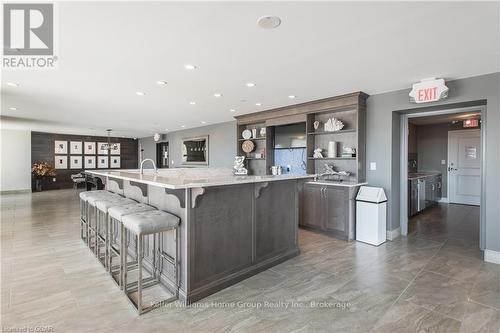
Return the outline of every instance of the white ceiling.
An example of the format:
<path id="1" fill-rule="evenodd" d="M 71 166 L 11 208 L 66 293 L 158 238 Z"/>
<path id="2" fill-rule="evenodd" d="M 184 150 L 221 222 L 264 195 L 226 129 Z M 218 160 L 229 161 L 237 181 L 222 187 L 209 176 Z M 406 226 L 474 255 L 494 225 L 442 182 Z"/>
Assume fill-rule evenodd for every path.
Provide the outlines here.
<path id="1" fill-rule="evenodd" d="M 24 122 L 36 130 L 40 119 L 45 127 L 54 121 L 53 131 L 64 131 L 68 128 L 102 132 L 107 128 L 116 129 L 116 135 L 145 136 L 157 132 L 202 126 L 202 120 L 208 124 L 232 120 L 235 114 L 228 111 L 232 108 L 241 114 L 357 91 L 373 94 L 406 88 L 419 79 L 434 76 L 449 80 L 499 71 L 499 3 L 445 2 L 350 2 L 147 2 L 59 2 L 59 68 L 51 71 L 4 71 L 2 78 L 2 116 L 30 119 Z M 283 24 L 275 30 L 263 30 L 255 22 L 263 15 L 278 15 Z M 190 72 L 184 68 L 184 64 L 195 64 L 199 69 Z M 6 86 L 5 82 L 19 82 L 19 87 Z M 246 82 L 255 82 L 257 87 L 247 88 Z M 146 91 L 146 96 L 136 96 L 135 91 Z M 158 79 L 169 83 L 164 86 L 156 85 Z M 290 100 L 287 95 L 297 95 L 296 100 Z M 223 97 L 215 98 L 213 93 L 222 93 Z M 18 107 L 15 112 L 8 107 Z"/>

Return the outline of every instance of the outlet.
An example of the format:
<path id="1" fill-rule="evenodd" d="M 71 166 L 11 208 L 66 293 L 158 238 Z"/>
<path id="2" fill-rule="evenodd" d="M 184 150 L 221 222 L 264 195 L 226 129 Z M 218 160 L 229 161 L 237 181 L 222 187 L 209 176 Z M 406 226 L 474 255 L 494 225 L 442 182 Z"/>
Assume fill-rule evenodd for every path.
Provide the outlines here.
<path id="1" fill-rule="evenodd" d="M 441 164 L 444 165 L 446 165 L 446 160 L 441 160 Z"/>
<path id="2" fill-rule="evenodd" d="M 174 165 L 174 160 L 173 161 L 172 159 L 171 164 Z"/>
<path id="3" fill-rule="evenodd" d="M 375 170 L 377 169 L 376 162 L 370 162 L 370 170 L 374 171 Z"/>
<path id="4" fill-rule="evenodd" d="M 291 165 L 287 165 L 286 167 L 286 171 L 287 173 L 291 172 Z"/>

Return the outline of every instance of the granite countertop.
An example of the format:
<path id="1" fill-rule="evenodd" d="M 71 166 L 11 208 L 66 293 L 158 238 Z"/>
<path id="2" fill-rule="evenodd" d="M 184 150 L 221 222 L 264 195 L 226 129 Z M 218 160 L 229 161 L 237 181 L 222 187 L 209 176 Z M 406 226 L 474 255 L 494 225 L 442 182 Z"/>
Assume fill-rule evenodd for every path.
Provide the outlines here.
<path id="1" fill-rule="evenodd" d="M 408 173 L 408 178 L 409 180 L 418 179 L 424 178 L 432 176 L 442 175 L 442 173 L 440 172 L 418 172 L 414 173 Z"/>
<path id="2" fill-rule="evenodd" d="M 144 171 L 143 175 L 139 174 L 139 170 L 109 170 L 105 171 L 95 170 L 86 170 L 87 173 L 101 176 L 121 179 L 172 189 L 182 189 L 203 187 L 229 185 L 275 181 L 312 178 L 315 175 L 286 175 L 240 176 L 236 176 L 232 174 L 231 169 L 215 170 L 217 168 L 200 168 L 198 169 L 161 169 L 156 174 L 150 169 Z"/>
<path id="3" fill-rule="evenodd" d="M 335 181 L 329 181 L 319 180 L 317 181 L 311 181 L 306 183 L 308 184 L 312 184 L 330 186 L 352 187 L 354 187 L 368 185 L 368 183 L 367 182 L 357 183 L 359 182 L 347 181 L 341 181 L 343 182 Z"/>

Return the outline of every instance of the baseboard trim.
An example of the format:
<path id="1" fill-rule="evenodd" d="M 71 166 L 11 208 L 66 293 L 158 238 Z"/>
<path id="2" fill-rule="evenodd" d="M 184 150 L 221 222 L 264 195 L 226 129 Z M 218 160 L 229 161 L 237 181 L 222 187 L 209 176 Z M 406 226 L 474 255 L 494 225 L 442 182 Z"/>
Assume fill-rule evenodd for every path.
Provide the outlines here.
<path id="1" fill-rule="evenodd" d="M 437 202 L 442 203 L 449 203 L 449 201 L 447 197 L 443 197 Z"/>
<path id="2" fill-rule="evenodd" d="M 9 194 L 14 194 L 27 193 L 31 193 L 32 191 L 32 189 L 30 187 L 29 189 L 15 190 L 10 190 L 0 191 L 0 195 Z"/>
<path id="3" fill-rule="evenodd" d="M 484 261 L 491 263 L 498 264 L 500 264 L 500 252 L 486 249 L 484 251 Z"/>
<path id="4" fill-rule="evenodd" d="M 387 239 L 392 241 L 393 240 L 397 238 L 401 235 L 401 228 L 399 227 L 393 230 L 387 231 L 386 234 Z"/>

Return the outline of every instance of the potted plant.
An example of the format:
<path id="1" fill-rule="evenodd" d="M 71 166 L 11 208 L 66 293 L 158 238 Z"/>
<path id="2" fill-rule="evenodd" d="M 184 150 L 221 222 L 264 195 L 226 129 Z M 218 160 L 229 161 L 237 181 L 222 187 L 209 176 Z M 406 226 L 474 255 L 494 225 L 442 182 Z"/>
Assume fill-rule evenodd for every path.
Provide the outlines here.
<path id="1" fill-rule="evenodd" d="M 46 177 L 52 177 L 56 175 L 56 171 L 54 167 L 50 164 L 46 162 L 43 162 L 39 163 L 34 163 L 32 166 L 32 174 L 35 180 L 35 191 L 38 192 L 42 191 L 42 180 Z"/>

